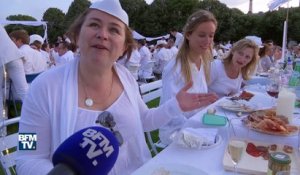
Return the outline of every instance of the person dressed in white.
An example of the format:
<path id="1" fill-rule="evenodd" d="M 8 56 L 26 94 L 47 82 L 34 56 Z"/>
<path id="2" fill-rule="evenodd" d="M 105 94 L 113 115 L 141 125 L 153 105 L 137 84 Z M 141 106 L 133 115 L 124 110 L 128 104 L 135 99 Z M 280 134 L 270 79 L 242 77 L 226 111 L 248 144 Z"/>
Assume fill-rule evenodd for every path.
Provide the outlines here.
<path id="1" fill-rule="evenodd" d="M 178 48 L 175 46 L 175 42 L 173 37 L 170 37 L 168 40 L 167 44 L 167 48 L 170 49 L 170 50 L 172 54 L 172 58 L 175 58 L 176 57 L 178 52 Z"/>
<path id="2" fill-rule="evenodd" d="M 31 48 L 28 44 L 29 44 L 29 37 L 28 33 L 24 30 L 17 30 L 12 32 L 9 35 L 16 45 L 20 50 L 24 56 L 22 58 L 24 66 L 24 70 L 26 75 L 29 74 L 39 73 L 43 71 L 45 66 L 44 65 L 40 66 L 41 60 L 45 60 L 44 59 L 41 53 L 36 50 Z"/>
<path id="3" fill-rule="evenodd" d="M 3 95 L 4 93 L 2 92 L 3 82 L 7 80 L 3 81 L 4 75 L 4 64 L 6 69 L 8 73 L 9 78 L 12 80 L 15 91 L 18 99 L 24 100 L 28 90 L 28 85 L 25 78 L 25 74 L 23 65 L 21 57 L 23 56 L 22 54 L 10 38 L 2 25 L 0 25 L 0 57 L 1 64 L 0 67 L 0 85 L 1 89 L 0 98 L 0 114 L 1 120 L 3 117 Z"/>
<path id="4" fill-rule="evenodd" d="M 41 72 L 42 72 L 48 69 L 48 65 L 47 62 L 50 61 L 49 54 L 46 52 L 42 50 L 42 44 L 44 44 L 44 40 L 43 39 L 40 35 L 34 34 L 35 35 L 30 35 L 30 40 L 29 45 L 34 49 L 38 51 L 39 55 L 40 56 L 35 59 L 35 66 L 34 66 L 36 70 L 34 71 L 38 73 Z"/>
<path id="5" fill-rule="evenodd" d="M 69 43 L 68 43 L 64 41 L 60 43 L 59 42 L 58 49 L 58 56 L 56 60 L 56 66 L 60 66 L 65 64 L 69 62 L 74 59 L 74 53 L 70 50 L 68 48 Z"/>
<path id="6" fill-rule="evenodd" d="M 153 67 L 149 66 L 149 62 L 151 62 L 152 55 L 150 51 L 146 45 L 146 42 L 143 38 L 142 40 L 138 40 L 138 47 L 141 58 L 140 65 L 141 63 L 141 66 L 139 70 L 139 76 L 142 78 L 146 78 L 150 76 L 152 76 L 153 72 Z"/>
<path id="7" fill-rule="evenodd" d="M 154 74 L 160 78 L 158 79 L 160 79 L 162 72 L 164 68 L 171 59 L 175 57 L 172 57 L 172 54 L 170 50 L 166 48 L 167 44 L 168 43 L 164 40 L 158 40 L 156 46 L 156 51 L 153 55 L 153 59 L 155 62 L 153 70 Z"/>
<path id="8" fill-rule="evenodd" d="M 248 80 L 255 70 L 256 64 L 258 57 L 258 48 L 256 44 L 252 41 L 248 39 L 242 39 L 235 43 L 229 53 L 227 57 L 223 60 L 214 60 L 211 64 L 210 82 L 208 87 L 210 92 L 214 92 L 220 97 L 233 95 L 239 92 L 243 81 Z"/>
<path id="9" fill-rule="evenodd" d="M 214 35 L 217 27 L 217 22 L 213 14 L 208 11 L 200 10 L 192 14 L 188 19 L 184 28 L 184 41 L 182 47 L 179 49 L 177 57 L 171 60 L 165 68 L 162 75 L 162 95 L 160 101 L 160 105 L 164 105 L 167 101 L 175 96 L 186 83 L 190 82 L 193 86 L 188 91 L 192 93 L 201 93 L 201 96 L 197 99 L 199 104 L 204 107 L 216 101 L 218 96 L 214 93 L 208 93 L 207 85 L 207 81 L 209 78 L 209 72 L 210 62 L 212 58 L 211 52 Z M 170 135 L 175 131 L 179 129 L 184 125 L 185 121 L 200 109 L 182 114 L 177 114 L 170 122 L 159 129 L 159 136 L 162 143 L 166 145 L 171 143 Z"/>
<path id="10" fill-rule="evenodd" d="M 273 45 L 265 44 L 262 45 L 264 46 L 260 49 L 259 53 L 260 59 L 260 64 L 263 72 L 268 72 L 268 71 L 272 65 L 273 63 L 273 61 L 271 57 L 273 56 Z"/>
<path id="11" fill-rule="evenodd" d="M 53 167 L 51 160 L 54 152 L 62 142 L 74 133 L 86 127 L 100 125 L 95 123 L 98 115 L 105 111 L 109 111 L 114 117 L 116 124 L 115 129 L 121 133 L 124 143 L 120 145 L 117 160 L 109 175 L 129 175 L 152 157 L 145 141 L 144 132 L 156 129 L 170 120 L 177 114 L 182 112 L 196 109 L 200 107 L 198 100 L 201 94 L 186 92 L 192 86 L 188 84 L 181 89 L 178 94 L 161 106 L 157 108 L 148 109 L 140 96 L 138 84 L 124 66 L 119 65 L 116 61 L 133 44 L 133 39 L 130 31 L 127 13 L 123 10 L 118 0 L 101 0 L 93 3 L 70 27 L 68 34 L 72 42 L 76 43 L 80 49 L 80 56 L 69 63 L 50 70 L 38 76 L 32 84 L 28 94 L 22 107 L 22 114 L 20 122 L 19 133 L 36 133 L 38 140 L 38 145 L 35 151 L 18 150 L 16 161 L 17 173 L 21 175 L 46 175 Z"/>
<path id="12" fill-rule="evenodd" d="M 175 46 L 179 49 L 183 43 L 184 39 L 184 37 L 181 33 L 177 31 L 178 30 L 174 28 L 170 30 L 170 33 L 176 38 L 175 41 Z"/>

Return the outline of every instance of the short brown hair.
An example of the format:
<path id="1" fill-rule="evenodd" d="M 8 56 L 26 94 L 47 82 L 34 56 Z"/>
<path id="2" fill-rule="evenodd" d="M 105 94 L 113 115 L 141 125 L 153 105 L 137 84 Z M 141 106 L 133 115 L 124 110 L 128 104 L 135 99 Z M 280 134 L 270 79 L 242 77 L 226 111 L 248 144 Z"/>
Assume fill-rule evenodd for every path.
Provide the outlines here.
<path id="1" fill-rule="evenodd" d="M 22 40 L 20 41 L 24 44 L 29 44 L 30 39 L 29 38 L 28 32 L 26 30 L 20 29 L 22 30 L 18 30 L 12 31 L 9 35 L 10 37 L 15 39 L 18 40 Z"/>

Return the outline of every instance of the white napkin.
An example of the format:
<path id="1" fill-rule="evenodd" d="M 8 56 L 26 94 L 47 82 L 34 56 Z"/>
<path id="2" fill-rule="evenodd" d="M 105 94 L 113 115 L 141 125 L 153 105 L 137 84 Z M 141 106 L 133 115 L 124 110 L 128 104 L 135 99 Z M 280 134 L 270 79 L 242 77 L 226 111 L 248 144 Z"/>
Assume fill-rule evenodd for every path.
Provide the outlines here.
<path id="1" fill-rule="evenodd" d="M 217 135 L 218 130 L 215 128 L 185 128 L 180 131 L 172 135 L 171 138 L 175 143 L 181 146 L 188 148 L 194 148 L 201 149 L 201 148 L 210 146 L 215 144 L 215 140 Z"/>

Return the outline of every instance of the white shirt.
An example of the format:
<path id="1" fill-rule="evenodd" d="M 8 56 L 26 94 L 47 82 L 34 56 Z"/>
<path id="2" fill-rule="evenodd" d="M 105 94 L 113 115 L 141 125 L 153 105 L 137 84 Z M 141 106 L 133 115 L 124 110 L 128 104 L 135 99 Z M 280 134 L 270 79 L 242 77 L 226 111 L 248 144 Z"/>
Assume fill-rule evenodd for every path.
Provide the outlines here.
<path id="1" fill-rule="evenodd" d="M 176 32 L 176 34 L 175 39 L 176 37 L 175 44 L 174 45 L 178 48 L 180 48 L 183 43 L 184 39 L 183 35 L 179 32 Z"/>
<path id="2" fill-rule="evenodd" d="M 168 100 L 175 97 L 176 95 L 186 84 L 183 76 L 181 72 L 181 65 L 179 64 L 175 66 L 176 59 L 172 59 L 167 65 L 164 69 L 162 76 L 162 95 L 160 99 L 160 105 L 164 104 Z M 190 117 L 194 114 L 201 109 L 200 109 L 189 112 L 185 112 L 184 114 L 179 114 L 174 117 L 168 124 L 160 128 L 159 133 L 160 140 L 167 145 L 171 143 L 170 136 L 173 132 L 181 128 L 187 119 L 186 118 Z M 199 71 L 194 63 L 190 63 L 193 85 L 187 92 L 202 93 L 206 93 L 208 92 L 206 80 L 202 63 Z"/>
<path id="3" fill-rule="evenodd" d="M 78 65 L 79 59 L 75 59 L 68 64 L 51 69 L 38 76 L 32 83 L 28 94 L 26 97 L 22 107 L 22 114 L 20 122 L 19 132 L 30 133 L 36 133 L 38 140 L 37 150 L 33 151 L 23 151 L 19 150 L 16 158 L 17 168 L 17 173 L 21 175 L 46 175 L 53 167 L 51 160 L 54 152 L 62 142 L 76 131 L 88 126 L 95 126 L 95 119 L 101 111 L 82 110 L 78 106 Z M 107 110 L 113 114 L 116 122 L 116 128 L 122 134 L 124 141 L 123 145 L 120 147 L 118 159 L 109 175 L 128 175 L 130 174 L 151 158 L 150 152 L 147 146 L 144 135 L 144 131 L 150 131 L 156 129 L 169 121 L 176 114 L 181 112 L 178 104 L 176 98 L 173 98 L 158 108 L 148 108 L 141 98 L 136 80 L 131 75 L 124 66 L 115 64 L 114 67 L 124 88 L 123 92 L 119 97 Z"/>
<path id="4" fill-rule="evenodd" d="M 56 66 L 60 66 L 65 64 L 69 62 L 74 59 L 74 53 L 72 51 L 68 50 L 65 54 L 62 55 L 57 57 L 56 64 Z"/>
<path id="5" fill-rule="evenodd" d="M 211 62 L 211 66 L 210 81 L 208 86 L 209 92 L 214 92 L 220 97 L 226 96 L 230 94 L 231 95 L 239 92 L 241 87 L 242 82 L 243 80 L 241 72 L 236 79 L 232 79 L 227 76 L 223 62 L 220 60 L 213 60 L 215 61 Z"/>
<path id="6" fill-rule="evenodd" d="M 163 47 L 159 49 L 153 56 L 153 60 L 155 61 L 155 65 L 153 69 L 153 72 L 160 74 L 161 74 L 165 66 L 173 57 L 172 58 L 172 54 L 170 50 L 171 49 L 167 49 Z"/>
<path id="7" fill-rule="evenodd" d="M 23 60 L 25 74 L 32 74 L 41 72 L 45 70 L 45 66 L 46 60 L 45 60 L 40 52 L 31 48 L 29 45 L 25 44 L 19 48 L 23 55 L 24 55 Z"/>
<path id="8" fill-rule="evenodd" d="M 139 52 L 141 56 L 140 64 L 141 64 L 139 72 L 140 77 L 144 78 L 147 77 L 151 76 L 153 73 L 153 66 L 148 66 L 149 62 L 151 62 L 152 55 L 150 51 L 146 46 L 142 46 L 139 50 Z"/>

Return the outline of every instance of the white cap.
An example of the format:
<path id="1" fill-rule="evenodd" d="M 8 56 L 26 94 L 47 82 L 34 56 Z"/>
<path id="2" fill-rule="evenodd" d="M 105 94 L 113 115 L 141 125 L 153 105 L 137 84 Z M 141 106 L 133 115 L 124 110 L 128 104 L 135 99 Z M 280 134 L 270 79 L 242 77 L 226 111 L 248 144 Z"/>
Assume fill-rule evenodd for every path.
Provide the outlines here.
<path id="1" fill-rule="evenodd" d="M 262 45 L 262 41 L 260 37 L 254 36 L 246 36 L 245 38 L 250 40 L 254 42 L 259 48 L 263 48 L 265 46 Z"/>
<path id="2" fill-rule="evenodd" d="M 123 10 L 119 1 L 120 0 L 97 0 L 96 2 L 92 3 L 92 5 L 88 8 L 92 9 L 96 9 L 107 13 L 119 19 L 128 26 L 129 25 L 129 21 L 127 13 Z"/>
<path id="3" fill-rule="evenodd" d="M 35 34 L 31 35 L 30 36 L 30 40 L 29 44 L 31 44 L 35 41 L 37 41 L 41 42 L 42 45 L 44 43 L 44 39 L 39 35 Z"/>
<path id="4" fill-rule="evenodd" d="M 164 44 L 164 45 L 168 43 L 164 40 L 158 40 L 156 46 Z"/>

